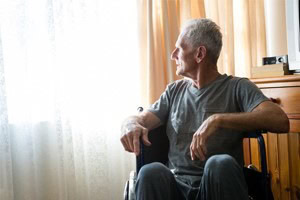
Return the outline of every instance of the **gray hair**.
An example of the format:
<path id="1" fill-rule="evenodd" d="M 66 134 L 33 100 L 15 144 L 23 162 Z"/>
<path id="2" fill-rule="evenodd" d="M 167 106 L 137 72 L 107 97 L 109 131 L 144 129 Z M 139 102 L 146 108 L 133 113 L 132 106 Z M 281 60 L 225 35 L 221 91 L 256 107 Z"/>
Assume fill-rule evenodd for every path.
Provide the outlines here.
<path id="1" fill-rule="evenodd" d="M 199 18 L 201 19 L 194 19 L 187 21 L 182 30 L 183 30 L 184 37 L 186 37 L 188 41 L 193 47 L 194 48 L 196 48 L 202 45 L 206 47 L 207 51 L 208 54 L 213 62 L 217 62 L 217 61 L 219 57 L 222 46 L 222 33 L 220 32 L 220 28 L 216 23 L 209 19 L 203 18 Z"/>

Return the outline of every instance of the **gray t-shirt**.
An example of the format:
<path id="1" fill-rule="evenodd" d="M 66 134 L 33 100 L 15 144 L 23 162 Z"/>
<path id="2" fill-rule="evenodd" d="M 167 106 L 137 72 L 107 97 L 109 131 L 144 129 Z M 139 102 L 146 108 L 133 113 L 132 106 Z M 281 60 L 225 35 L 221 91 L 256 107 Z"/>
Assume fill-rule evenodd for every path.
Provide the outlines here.
<path id="1" fill-rule="evenodd" d="M 160 97 L 148 110 L 154 114 L 160 119 L 162 123 L 167 125 L 166 131 L 170 144 L 169 155 L 168 153 L 169 161 L 168 166 L 175 175 L 176 178 L 180 178 L 191 185 L 196 181 L 198 182 L 203 173 L 205 161 L 196 160 L 192 161 L 189 148 L 192 140 L 193 135 L 203 122 L 210 116 L 217 113 L 228 113 L 251 112 L 257 106 L 264 101 L 268 100 L 258 88 L 252 82 L 245 78 L 240 78 L 229 76 L 225 74 L 220 76 L 214 81 L 200 90 L 193 86 L 191 80 L 185 79 L 176 81 L 168 85 L 166 89 Z M 213 155 L 220 154 L 228 154 L 234 157 L 241 166 L 243 165 L 243 148 L 242 141 L 243 135 L 240 131 L 225 129 L 220 129 L 218 132 L 210 137 L 207 142 L 207 158 Z"/>

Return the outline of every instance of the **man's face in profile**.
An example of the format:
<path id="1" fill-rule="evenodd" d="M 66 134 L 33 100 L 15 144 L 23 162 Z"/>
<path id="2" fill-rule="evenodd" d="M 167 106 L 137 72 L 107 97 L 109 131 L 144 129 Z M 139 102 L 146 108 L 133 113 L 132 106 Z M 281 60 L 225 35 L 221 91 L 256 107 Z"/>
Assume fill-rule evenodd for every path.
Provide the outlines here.
<path id="1" fill-rule="evenodd" d="M 190 43 L 183 32 L 183 33 L 180 34 L 176 43 L 175 48 L 171 55 L 171 59 L 174 60 L 175 60 L 177 68 L 176 70 L 176 74 L 180 76 L 191 77 L 191 75 L 195 69 L 195 68 L 197 64 L 195 58 L 195 50 Z"/>

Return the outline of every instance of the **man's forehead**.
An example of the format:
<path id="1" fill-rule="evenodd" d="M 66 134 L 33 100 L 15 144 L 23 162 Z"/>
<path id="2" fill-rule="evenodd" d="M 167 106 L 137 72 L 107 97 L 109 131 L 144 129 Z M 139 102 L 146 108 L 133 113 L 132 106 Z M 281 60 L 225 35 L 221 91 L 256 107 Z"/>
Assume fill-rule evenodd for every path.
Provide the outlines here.
<path id="1" fill-rule="evenodd" d="M 178 46 L 182 46 L 185 40 L 186 40 L 185 35 L 186 32 L 184 32 L 182 31 L 178 37 L 178 38 L 175 45 Z"/>

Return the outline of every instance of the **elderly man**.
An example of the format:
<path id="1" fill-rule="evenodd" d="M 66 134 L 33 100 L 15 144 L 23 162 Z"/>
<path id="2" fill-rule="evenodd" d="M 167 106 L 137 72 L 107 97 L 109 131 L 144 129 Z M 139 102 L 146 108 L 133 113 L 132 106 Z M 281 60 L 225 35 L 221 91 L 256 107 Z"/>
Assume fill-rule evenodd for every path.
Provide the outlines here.
<path id="1" fill-rule="evenodd" d="M 197 199 L 207 200 L 212 199 L 225 199 L 236 200 L 248 199 L 247 188 L 242 171 L 243 161 L 243 148 L 242 144 L 243 132 L 261 129 L 273 132 L 289 132 L 289 122 L 285 113 L 276 105 L 267 99 L 256 86 L 247 79 L 234 77 L 218 73 L 217 62 L 222 46 L 222 35 L 218 26 L 212 21 L 208 19 L 195 19 L 189 21 L 182 30 L 176 43 L 175 48 L 171 55 L 171 59 L 176 61 L 177 69 L 176 74 L 187 78 L 169 84 L 158 100 L 146 111 L 138 115 L 127 118 L 123 123 L 121 141 L 126 151 L 133 152 L 137 155 L 139 154 L 139 138 L 141 137 L 145 145 L 152 145 L 148 139 L 148 131 L 162 124 L 166 124 L 166 130 L 170 145 L 168 167 L 158 163 L 153 163 L 146 165 L 141 169 L 137 180 L 136 191 L 137 199 L 152 200 Z"/>

